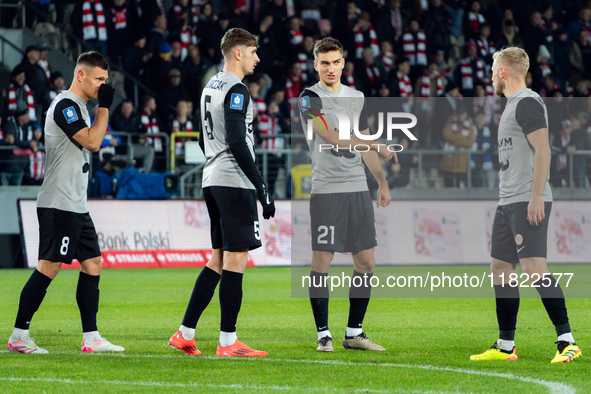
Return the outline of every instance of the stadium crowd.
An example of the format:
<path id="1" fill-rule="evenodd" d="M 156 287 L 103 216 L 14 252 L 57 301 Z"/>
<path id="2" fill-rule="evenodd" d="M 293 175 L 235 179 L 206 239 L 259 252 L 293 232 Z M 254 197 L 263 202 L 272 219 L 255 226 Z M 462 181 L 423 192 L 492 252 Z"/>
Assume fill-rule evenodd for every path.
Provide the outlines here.
<path id="1" fill-rule="evenodd" d="M 570 186 L 568 154 L 591 149 L 591 11 L 588 0 L 537 0 L 517 2 L 506 0 L 365 0 L 349 1 L 323 0 L 173 0 L 83 0 L 74 2 L 56 1 L 57 20 L 83 41 L 83 50 L 97 50 L 141 82 L 155 95 L 141 89 L 136 99 L 133 83 L 128 79 L 119 93 L 126 97 L 111 113 L 110 130 L 137 133 L 133 143 L 133 159 L 119 137 L 107 135 L 100 158 L 104 168 L 113 155 L 120 155 L 128 165 L 143 165 L 147 171 L 165 171 L 163 140 L 153 133 L 180 131 L 200 131 L 199 100 L 204 84 L 224 66 L 218 44 L 226 30 L 237 26 L 259 35 L 259 63 L 247 82 L 255 109 L 254 128 L 259 148 L 277 151 L 268 162 L 271 188 L 285 160 L 281 150 L 289 146 L 283 138 L 260 138 L 291 133 L 291 101 L 305 88 L 317 83 L 313 52 L 316 40 L 331 35 L 344 44 L 346 63 L 341 83 L 362 91 L 366 97 L 398 97 L 413 104 L 409 108 L 429 126 L 418 129 L 418 142 L 396 141 L 409 149 L 437 149 L 447 151 L 485 151 L 470 158 L 464 154 L 431 156 L 422 164 L 431 186 L 439 177 L 445 186 L 495 187 L 497 182 L 496 133 L 504 101 L 494 93 L 491 81 L 492 53 L 507 45 L 521 45 L 531 57 L 527 86 L 553 101 L 548 103 L 552 152 L 551 181 L 554 187 Z M 12 70 L 9 86 L 4 86 L 0 110 L 0 145 L 15 145 L 15 150 L 0 150 L 0 176 L 3 185 L 36 184 L 43 179 L 43 118 L 54 96 L 67 87 L 59 70 L 53 70 L 46 57 L 49 46 L 28 46 L 21 63 Z M 399 162 L 383 166 L 391 187 L 406 187 L 411 181 L 411 170 L 417 166 L 417 156 L 401 153 Z M 574 180 L 577 187 L 584 187 L 590 172 L 588 156 L 574 156 Z M 50 0 L 29 1 L 36 7 L 47 12 Z M 12 27 L 14 22 L 5 11 L 0 22 L 5 27 Z M 35 21 L 27 19 L 27 27 L 32 28 Z M 466 179 L 469 165 L 472 177 Z M 304 154 L 298 164 L 307 160 Z"/>

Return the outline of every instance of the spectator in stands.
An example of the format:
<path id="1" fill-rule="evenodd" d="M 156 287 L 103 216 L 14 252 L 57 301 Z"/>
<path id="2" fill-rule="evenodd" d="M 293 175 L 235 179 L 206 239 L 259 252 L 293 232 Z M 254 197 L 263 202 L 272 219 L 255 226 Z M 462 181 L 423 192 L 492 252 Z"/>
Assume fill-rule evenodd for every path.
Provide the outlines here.
<path id="1" fill-rule="evenodd" d="M 132 38 L 139 27 L 138 22 L 137 6 L 135 6 L 135 1 L 131 0 L 111 0 L 109 9 L 112 20 L 108 27 L 109 27 L 107 43 L 108 43 L 108 56 L 118 64 L 126 49 L 130 47 L 133 43 Z"/>
<path id="2" fill-rule="evenodd" d="M 446 80 L 446 81 L 450 81 L 452 78 L 451 68 L 447 60 L 446 59 L 446 55 L 444 51 L 440 50 L 437 53 L 435 57 L 435 62 L 437 65 L 439 70 L 442 75 Z"/>
<path id="3" fill-rule="evenodd" d="M 148 51 L 146 47 L 146 36 L 141 34 L 132 47 L 127 48 L 123 56 L 122 63 L 123 68 L 133 77 L 138 80 L 142 80 L 142 74 L 146 65 L 153 56 L 152 52 Z M 134 85 L 132 81 L 127 78 L 125 80 L 125 87 L 126 97 L 131 98 L 135 98 Z"/>
<path id="4" fill-rule="evenodd" d="M 156 100 L 151 95 L 145 95 L 142 100 L 142 109 L 140 117 L 139 131 L 143 134 L 137 141 L 138 144 L 133 144 L 134 152 L 134 157 L 136 157 L 136 151 L 141 155 L 143 150 L 138 145 L 142 145 L 153 148 L 154 154 L 162 157 L 165 153 L 164 141 L 158 136 L 152 136 L 155 134 L 160 133 L 159 121 L 156 115 L 157 114 L 156 109 L 157 109 Z M 153 161 L 147 163 L 144 159 L 144 167 L 148 173 L 152 171 Z"/>
<path id="5" fill-rule="evenodd" d="M 567 45 L 567 35 L 565 29 L 560 28 L 555 31 L 555 40 L 553 41 L 554 63 L 554 72 L 556 77 L 556 81 L 562 89 L 566 90 L 566 83 L 569 78 L 570 72 L 569 49 Z"/>
<path id="6" fill-rule="evenodd" d="M 286 100 L 285 93 L 285 86 L 274 86 L 270 94 L 270 100 L 276 101 L 279 107 L 279 112 L 281 117 L 289 124 L 290 120 L 290 103 Z"/>
<path id="7" fill-rule="evenodd" d="M 251 23 L 250 23 L 252 19 L 248 17 L 247 11 L 247 7 L 246 0 L 233 0 L 231 4 L 232 4 L 232 11 L 229 16 L 230 20 L 230 28 L 238 27 L 248 31 L 252 30 L 251 29 Z"/>
<path id="8" fill-rule="evenodd" d="M 29 117 L 31 121 L 36 121 L 35 103 L 32 91 L 26 83 L 25 70 L 22 65 L 18 65 L 11 71 L 11 82 L 8 88 L 8 109 L 11 114 L 27 110 L 29 113 Z"/>
<path id="9" fill-rule="evenodd" d="M 472 108 L 470 109 L 471 115 L 476 123 L 476 115 L 480 113 L 484 113 L 484 125 L 488 125 L 491 123 L 494 110 L 494 106 L 495 102 L 494 97 L 487 96 L 486 85 L 484 82 L 479 81 L 476 84 L 474 91 L 474 96 L 472 99 Z"/>
<path id="10" fill-rule="evenodd" d="M 33 138 L 30 143 L 29 164 L 29 168 L 27 172 L 26 184 L 31 185 L 41 185 L 44 177 L 44 169 L 45 153 L 43 149 L 44 147 L 44 139 L 42 126 L 36 123 L 33 126 Z"/>
<path id="11" fill-rule="evenodd" d="M 408 58 L 411 68 L 409 73 L 409 77 L 412 83 L 423 73 L 425 68 L 428 64 L 427 55 L 427 41 L 425 33 L 420 29 L 418 21 L 413 19 L 410 23 L 409 28 L 404 34 L 402 39 L 403 41 L 403 46 L 404 56 Z"/>
<path id="12" fill-rule="evenodd" d="M 151 58 L 146 65 L 143 75 L 144 83 L 155 92 L 159 92 L 167 86 L 168 82 L 168 75 L 172 67 L 170 63 L 170 59 L 172 52 L 170 44 L 166 42 L 163 42 L 160 47 L 160 51 L 158 55 Z"/>
<path id="13" fill-rule="evenodd" d="M 49 107 L 48 82 L 44 69 L 40 67 L 37 63 L 40 59 L 41 52 L 40 54 L 41 47 L 33 45 L 29 45 L 25 50 L 25 54 L 20 64 L 25 73 L 26 83 L 33 93 L 36 115 L 32 120 L 41 119 L 42 112 Z"/>
<path id="14" fill-rule="evenodd" d="M 316 81 L 315 74 L 316 72 L 314 68 L 314 56 L 313 51 L 315 43 L 314 37 L 308 35 L 304 37 L 303 43 L 300 48 L 297 55 L 297 60 L 300 62 L 302 71 L 302 79 L 304 83 L 312 84 Z"/>
<path id="15" fill-rule="evenodd" d="M 579 31 L 584 30 L 591 31 L 591 10 L 588 4 L 582 5 L 579 10 L 577 19 L 570 22 L 567 29 L 568 41 L 569 45 L 571 41 L 576 41 L 578 37 Z"/>
<path id="16" fill-rule="evenodd" d="M 503 48 L 509 46 L 516 46 L 523 47 L 523 41 L 520 36 L 516 31 L 516 26 L 513 19 L 506 19 L 502 22 L 501 29 L 501 34 L 499 38 L 496 43 L 496 48 Z"/>
<path id="17" fill-rule="evenodd" d="M 138 133 L 138 129 L 140 129 L 140 118 L 134 108 L 133 102 L 128 99 L 122 101 L 120 105 L 114 110 L 110 120 L 112 128 L 116 131 L 131 133 Z M 144 137 L 137 140 L 132 135 L 132 141 L 136 141 L 132 145 L 131 150 L 128 146 L 128 161 L 130 164 L 134 160 L 141 159 L 144 167 L 147 172 L 151 172 L 154 159 L 154 147 L 146 145 L 146 141 Z"/>
<path id="18" fill-rule="evenodd" d="M 449 52 L 451 45 L 450 37 L 453 24 L 453 20 L 452 17 L 441 0 L 431 0 L 431 4 L 428 11 L 423 14 L 422 19 L 422 24 L 425 28 L 425 33 L 429 38 L 429 54 L 434 55 L 437 51 L 442 50 L 447 54 Z"/>
<path id="19" fill-rule="evenodd" d="M 0 181 L 3 186 L 13 185 L 18 186 L 22 184 L 25 170 L 29 162 L 28 152 L 27 149 L 33 149 L 37 150 L 37 143 L 34 139 L 34 124 L 30 121 L 28 109 L 16 110 L 13 117 L 9 117 L 3 128 L 4 137 L 6 145 L 13 145 L 18 149 L 0 151 Z"/>
<path id="20" fill-rule="evenodd" d="M 411 168 L 416 167 L 418 162 L 418 157 L 419 156 L 403 152 L 409 148 L 409 142 L 408 138 L 404 137 L 397 143 L 402 146 L 402 152 L 398 153 L 398 162 L 386 162 L 379 160 L 387 165 L 387 174 L 386 178 L 390 189 L 397 187 L 404 187 L 408 186 L 410 179 L 410 174 Z"/>
<path id="21" fill-rule="evenodd" d="M 260 72 L 269 72 L 272 68 L 275 65 L 282 62 L 281 55 L 278 50 L 276 42 L 276 33 L 273 27 L 274 24 L 272 15 L 265 15 L 260 22 L 256 33 L 259 37 L 259 46 L 257 53 L 261 61 L 257 65 L 256 69 Z"/>
<path id="22" fill-rule="evenodd" d="M 486 71 L 487 75 L 492 65 L 493 61 L 492 56 L 496 50 L 494 44 L 490 39 L 490 25 L 487 23 L 485 23 L 480 26 L 479 31 L 479 36 L 477 42 L 478 50 L 477 55 L 487 64 Z"/>
<path id="23" fill-rule="evenodd" d="M 272 193 L 276 196 L 281 197 L 284 195 L 284 191 L 277 190 L 276 185 L 276 181 L 279 171 L 284 165 L 284 154 L 278 151 L 286 147 L 284 138 L 263 138 L 259 148 L 267 150 L 274 151 L 267 156 L 268 170 L 267 180 Z M 275 100 L 269 100 L 267 113 L 259 116 L 258 133 L 261 136 L 267 136 L 278 135 L 284 133 L 289 133 L 289 127 L 281 113 L 279 105 Z"/>
<path id="24" fill-rule="evenodd" d="M 193 30 L 194 23 L 192 13 L 192 6 L 189 0 L 175 0 L 172 7 L 168 10 L 167 25 L 171 40 L 180 40 L 181 33 L 184 29 Z"/>
<path id="25" fill-rule="evenodd" d="M 382 66 L 375 61 L 374 53 L 371 48 L 365 48 L 363 52 L 363 57 L 356 67 L 357 71 L 356 79 L 361 85 L 362 91 L 366 97 L 374 97 L 378 95 L 379 86 L 386 82 L 386 72 Z"/>
<path id="26" fill-rule="evenodd" d="M 462 97 L 458 86 L 453 82 L 448 82 L 446 85 L 444 94 L 439 96 L 435 102 L 433 114 L 431 118 L 430 137 L 418 142 L 424 147 L 438 149 L 442 149 L 443 145 L 442 136 L 443 125 L 445 125 L 450 114 L 456 114 L 458 105 L 461 103 Z"/>
<path id="27" fill-rule="evenodd" d="M 46 78 L 48 83 L 50 82 L 51 73 L 51 69 L 48 61 L 47 58 L 50 48 L 48 44 L 42 44 L 42 45 L 38 47 L 40 51 L 39 52 L 39 60 L 37 61 L 37 65 L 39 65 L 44 72 Z"/>
<path id="28" fill-rule="evenodd" d="M 83 51 L 88 51 L 95 50 L 102 54 L 107 54 L 107 48 L 108 32 L 111 28 L 112 18 L 109 7 L 105 7 L 106 2 L 99 0 L 84 0 L 77 1 L 70 18 L 70 24 L 75 36 L 83 40 Z"/>
<path id="29" fill-rule="evenodd" d="M 452 38 L 453 36 L 456 41 L 462 31 L 462 27 L 464 11 L 463 6 L 463 0 L 446 0 L 445 2 L 447 9 L 451 16 L 453 21 L 451 32 Z"/>
<path id="30" fill-rule="evenodd" d="M 167 18 L 163 15 L 157 15 L 154 20 L 152 28 L 147 35 L 145 47 L 147 50 L 153 54 L 155 59 L 161 52 L 162 45 L 167 42 L 168 35 L 167 26 Z"/>
<path id="31" fill-rule="evenodd" d="M 154 22 L 158 16 L 163 16 L 166 20 L 165 10 L 162 0 L 140 0 L 139 3 L 139 8 L 142 10 L 139 12 L 140 18 L 140 34 L 146 34 L 154 27 Z M 157 52 L 158 47 L 154 48 Z"/>
<path id="32" fill-rule="evenodd" d="M 588 122 L 589 113 L 587 112 L 572 113 L 571 122 L 573 126 L 572 137 L 571 141 L 574 148 L 574 155 L 580 150 L 588 151 L 591 150 L 591 136 L 588 131 L 586 126 Z M 577 188 L 584 188 L 585 186 L 587 171 L 587 160 L 589 156 L 580 155 L 576 155 L 573 160 L 574 165 L 573 170 L 574 183 Z M 573 119 L 575 116 L 578 123 L 575 129 L 575 123 Z"/>
<path id="33" fill-rule="evenodd" d="M 67 89 L 65 85 L 65 80 L 62 73 L 59 71 L 54 71 L 51 75 L 50 79 L 49 92 L 49 98 L 52 102 L 58 94 Z"/>
<path id="34" fill-rule="evenodd" d="M 376 58 L 380 56 L 380 49 L 378 43 L 378 39 L 373 25 L 370 20 L 370 14 L 366 11 L 362 11 L 352 31 L 354 35 L 354 51 L 355 58 L 361 60 L 363 57 L 363 52 L 365 48 L 370 48 Z"/>
<path id="35" fill-rule="evenodd" d="M 540 12 L 542 16 L 541 24 L 540 26 L 543 30 L 546 37 L 546 41 L 547 45 L 551 44 L 554 40 L 555 33 L 559 28 L 558 22 L 554 17 L 554 11 L 552 5 L 547 2 L 543 2 L 540 7 Z"/>
<path id="36" fill-rule="evenodd" d="M 287 7 L 284 0 L 274 0 L 271 2 L 269 2 L 263 12 L 264 15 L 272 15 L 274 23 L 273 24 L 273 29 L 277 34 L 282 30 L 286 23 L 288 18 L 287 11 Z"/>
<path id="37" fill-rule="evenodd" d="M 206 37 L 209 32 L 213 31 L 214 27 L 217 22 L 217 16 L 213 12 L 213 8 L 212 4 L 208 2 L 204 4 L 201 8 L 199 13 L 198 18 L 197 26 L 195 32 L 197 37 Z M 207 50 L 208 40 L 204 39 L 201 39 L 198 45 L 201 52 L 203 56 L 207 56 Z"/>
<path id="38" fill-rule="evenodd" d="M 210 61 L 207 57 L 202 57 L 198 46 L 194 45 L 190 45 L 188 48 L 188 56 L 184 61 L 181 68 L 182 80 L 185 86 L 190 87 L 189 94 L 192 102 L 199 106 L 199 99 L 201 95 L 202 87 L 202 80 L 205 73 L 212 65 Z"/>
<path id="39" fill-rule="evenodd" d="M 400 53 L 402 50 L 402 36 L 408 28 L 408 23 L 411 18 L 411 15 L 409 11 L 401 8 L 401 0 L 390 0 L 386 11 L 388 22 L 385 34 L 382 34 L 380 38 L 392 38 L 393 49 L 395 53 Z M 348 2 L 353 4 L 356 10 L 355 2 Z"/>
<path id="40" fill-rule="evenodd" d="M 355 77 L 355 65 L 353 61 L 346 61 L 343 72 L 341 78 L 341 83 L 345 85 L 358 90 L 362 90 L 362 86 L 360 82 L 359 83 Z"/>
<path id="41" fill-rule="evenodd" d="M 485 71 L 485 64 L 477 55 L 478 48 L 476 42 L 473 40 L 469 40 L 466 47 L 466 57 L 462 58 L 454 70 L 454 79 L 459 85 L 463 97 L 473 97 L 475 84 L 479 81 L 484 81 Z"/>
<path id="42" fill-rule="evenodd" d="M 303 90 L 303 82 L 301 65 L 298 60 L 291 65 L 287 75 L 285 92 L 285 96 L 286 100 L 290 101 L 293 99 L 298 97 Z"/>
<path id="43" fill-rule="evenodd" d="M 554 139 L 551 144 L 552 160 L 550 168 L 550 181 L 554 187 L 570 187 L 569 176 L 569 159 L 567 155 L 576 153 L 576 149 L 571 142 L 573 128 L 572 119 L 564 119 L 561 124 L 562 127 L 558 135 Z M 578 120 L 576 120 L 574 126 L 578 129 Z"/>
<path id="44" fill-rule="evenodd" d="M 250 78 L 248 81 L 248 89 L 251 96 L 251 100 L 253 107 L 254 112 L 253 117 L 255 118 L 266 113 L 267 107 L 265 100 L 260 96 L 260 92 L 261 86 L 256 78 Z"/>
<path id="45" fill-rule="evenodd" d="M 198 130 L 194 126 L 192 121 L 189 117 L 189 108 L 188 101 L 180 99 L 177 103 L 176 108 L 176 112 L 172 119 L 170 129 L 172 133 L 181 132 L 193 132 Z M 175 144 L 175 155 L 184 155 L 184 143 L 192 138 L 183 138 L 185 137 L 176 139 Z"/>
<path id="46" fill-rule="evenodd" d="M 176 69 L 180 70 L 182 66 L 182 56 L 183 50 L 181 42 L 177 41 L 173 41 L 171 45 L 171 56 L 169 61 L 172 69 Z"/>
<path id="47" fill-rule="evenodd" d="M 441 74 L 437 63 L 431 62 L 421 77 L 416 80 L 414 91 L 418 93 L 417 95 L 423 98 L 436 97 L 440 96 L 444 94 L 446 85 L 445 80 Z"/>
<path id="48" fill-rule="evenodd" d="M 323 18 L 318 21 L 317 26 L 319 34 L 319 39 L 325 38 L 331 36 L 332 28 L 332 24 L 330 20 L 329 19 Z"/>
<path id="49" fill-rule="evenodd" d="M 454 152 L 471 149 L 476 140 L 473 121 L 468 115 L 467 110 L 463 105 L 459 105 L 455 115 L 451 115 L 450 118 L 443 128 L 443 134 L 444 150 Z M 454 187 L 458 186 L 463 187 L 467 186 L 466 173 L 467 175 L 468 158 L 466 154 L 451 154 L 442 156 L 440 167 L 444 180 L 445 187 Z"/>
<path id="50" fill-rule="evenodd" d="M 485 154 L 473 154 L 470 161 L 472 182 L 472 186 L 477 187 L 487 187 L 490 189 L 496 187 L 496 173 L 493 165 L 492 154 L 495 150 L 495 139 L 489 128 L 485 123 L 486 117 L 484 112 L 477 112 L 474 117 L 474 124 L 475 140 L 472 146 L 472 151 L 485 151 Z"/>
<path id="51" fill-rule="evenodd" d="M 109 196 L 115 197 L 118 187 L 119 174 L 116 169 L 116 164 L 121 164 L 114 160 L 114 156 L 112 154 L 106 153 L 101 160 L 101 164 L 93 173 L 89 189 L 89 197 L 94 198 L 105 198 Z"/>
<path id="52" fill-rule="evenodd" d="M 464 34 L 467 40 L 470 39 L 477 39 L 480 26 L 487 22 L 484 16 L 481 12 L 481 6 L 480 1 L 474 0 L 469 2 L 469 6 L 465 14 L 464 23 Z"/>
<path id="53" fill-rule="evenodd" d="M 166 125 L 163 124 L 163 131 L 169 131 L 168 123 L 169 123 L 176 110 L 177 104 L 179 100 L 190 100 L 189 94 L 181 82 L 181 71 L 177 69 L 171 69 L 168 73 L 168 77 L 169 83 L 160 93 L 158 101 L 158 114 L 161 121 L 166 123 Z"/>
<path id="54" fill-rule="evenodd" d="M 388 79 L 390 94 L 393 97 L 413 97 L 413 89 L 410 78 L 408 76 L 411 68 L 409 58 L 405 56 L 398 56 L 396 59 L 396 71 L 392 70 Z"/>
<path id="55" fill-rule="evenodd" d="M 225 33 L 229 30 L 230 26 L 230 21 L 228 13 L 223 12 L 218 15 L 218 18 L 211 31 L 207 32 L 206 36 L 203 37 L 203 41 L 207 41 L 206 50 L 207 56 L 211 59 L 213 64 L 219 66 L 222 60 L 222 55 L 219 47 L 221 40 Z"/>
<path id="56" fill-rule="evenodd" d="M 293 16 L 288 19 L 285 30 L 282 35 L 281 42 L 286 45 L 286 50 L 288 51 L 297 50 L 297 47 L 302 44 L 304 36 L 302 30 L 302 21 L 297 17 Z"/>
<path id="57" fill-rule="evenodd" d="M 532 76 L 534 79 L 532 86 L 535 91 L 540 91 L 542 81 L 538 72 L 539 66 L 538 58 L 539 56 L 540 46 L 545 45 L 546 43 L 546 37 L 541 25 L 542 17 L 540 12 L 536 11 L 529 16 L 529 24 L 524 27 L 522 33 L 524 48 L 529 55 L 530 63 L 530 70 L 533 71 Z"/>
<path id="58" fill-rule="evenodd" d="M 386 73 L 389 73 L 394 65 L 394 54 L 392 45 L 390 41 L 385 40 L 380 43 L 380 51 L 381 49 L 380 59 L 383 67 Z M 385 78 L 388 74 L 384 74 Z"/>
<path id="59" fill-rule="evenodd" d="M 591 75 L 591 46 L 588 40 L 588 31 L 584 29 L 580 29 L 577 39 L 572 41 L 569 51 L 569 59 L 571 67 L 571 71 L 569 80 L 571 86 L 575 87 L 582 79 L 588 79 Z"/>

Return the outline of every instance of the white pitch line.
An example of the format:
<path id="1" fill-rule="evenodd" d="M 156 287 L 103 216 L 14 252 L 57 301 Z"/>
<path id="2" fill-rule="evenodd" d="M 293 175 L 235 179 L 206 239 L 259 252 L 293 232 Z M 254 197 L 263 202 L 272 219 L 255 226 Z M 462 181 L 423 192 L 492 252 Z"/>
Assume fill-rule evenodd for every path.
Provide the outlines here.
<path id="1" fill-rule="evenodd" d="M 389 363 L 379 363 L 357 362 L 334 360 L 314 360 L 292 359 L 258 358 L 229 358 L 210 356 L 198 356 L 195 358 L 219 361 L 229 360 L 234 361 L 254 362 L 295 363 L 311 363 L 333 365 L 347 365 L 359 367 L 380 367 L 418 369 L 450 372 L 510 379 L 541 385 L 546 387 L 550 390 L 550 394 L 576 394 L 576 389 L 570 385 L 562 383 L 527 377 L 520 376 L 509 373 L 505 373 L 446 367 L 440 367 L 428 365 L 421 365 Z M 184 355 L 166 355 L 144 354 L 114 353 L 100 353 L 92 356 L 136 357 L 134 358 L 189 358 Z M 80 352 L 73 352 L 52 352 L 52 354 L 73 354 L 84 355 Z M 36 355 L 36 357 L 45 357 L 42 355 Z M 292 388 L 300 390 L 302 388 Z M 0 351 L 4 353 L 8 351 Z"/>
<path id="2" fill-rule="evenodd" d="M 95 384 L 118 385 L 176 388 L 210 388 L 217 389 L 221 388 L 238 389 L 268 390 L 281 391 L 304 390 L 308 392 L 341 392 L 341 389 L 333 388 L 292 387 L 285 385 L 270 385 L 272 386 L 258 385 L 226 384 L 196 383 L 174 383 L 147 381 L 98 380 L 96 381 L 91 381 L 72 379 L 38 378 L 0 377 L 0 381 L 57 383 L 68 384 Z M 463 394 L 458 392 L 420 391 L 415 390 L 411 391 L 401 390 L 377 390 L 368 388 L 352 389 L 353 392 L 374 393 L 390 393 L 413 394 Z M 352 391 L 348 388 L 347 391 Z"/>

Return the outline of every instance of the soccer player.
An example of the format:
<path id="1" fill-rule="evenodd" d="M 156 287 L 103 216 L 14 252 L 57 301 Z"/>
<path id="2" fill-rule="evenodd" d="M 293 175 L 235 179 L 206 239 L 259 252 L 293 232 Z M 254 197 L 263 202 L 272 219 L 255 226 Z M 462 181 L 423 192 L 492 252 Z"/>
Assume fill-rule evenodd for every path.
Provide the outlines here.
<path id="1" fill-rule="evenodd" d="M 496 343 L 484 353 L 470 356 L 470 360 L 517 360 L 514 340 L 519 303 L 518 283 L 510 280 L 510 275 L 515 273 L 518 262 L 536 287 L 557 334 L 557 352 L 551 363 L 568 362 L 582 355 L 581 350 L 575 343 L 570 327 L 562 289 L 548 270 L 546 261 L 548 220 L 550 216 L 553 195 L 547 181 L 551 157 L 548 133 L 548 117 L 545 104 L 538 94 L 526 88 L 525 78 L 529 65 L 528 55 L 522 48 L 510 47 L 496 52 L 493 56 L 492 79 L 496 94 L 507 96 L 507 103 L 502 115 L 498 132 L 500 172 L 500 198 L 493 224 L 491 249 L 493 282 L 495 292 L 499 337 Z"/>
<path id="2" fill-rule="evenodd" d="M 328 37 L 317 42 L 314 48 L 314 66 L 320 77 L 320 82 L 303 91 L 299 98 L 304 128 L 309 119 L 313 119 L 313 137 L 307 141 L 310 149 L 312 162 L 312 193 L 310 202 L 312 249 L 310 299 L 318 336 L 318 352 L 333 352 L 332 337 L 328 327 L 328 307 L 329 293 L 325 282 L 335 252 L 351 252 L 354 261 L 353 284 L 360 276 L 364 284 L 360 287 L 351 286 L 349 316 L 343 346 L 348 349 L 385 350 L 385 348 L 374 343 L 363 333 L 362 324 L 368 306 L 371 290 L 369 284 L 375 264 L 374 249 L 377 244 L 374 213 L 364 169 L 364 161 L 378 182 L 377 207 L 386 207 L 391 201 L 390 191 L 379 161 L 378 151 L 387 161 L 393 157 L 397 160 L 395 153 L 389 151 L 385 145 L 351 136 L 349 140 L 339 140 L 339 134 L 334 128 L 338 121 L 334 115 L 321 115 L 322 109 L 342 108 L 349 118 L 351 126 L 359 116 L 359 131 L 364 134 L 369 134 L 364 96 L 361 92 L 341 84 L 341 75 L 344 67 L 343 48 L 338 40 Z M 372 150 L 362 153 L 354 151 L 359 144 L 369 145 Z M 327 144 L 331 144 L 333 148 L 325 150 Z M 320 125 L 314 120 L 322 117 Z"/>
<path id="3" fill-rule="evenodd" d="M 81 264 L 76 297 L 82 320 L 83 338 L 81 350 L 87 352 L 124 351 L 123 347 L 111 344 L 98 333 L 96 317 L 99 305 L 99 282 L 102 265 L 101 257 L 96 230 L 87 208 L 87 193 L 90 152 L 98 151 L 106 133 L 110 107 L 113 101 L 114 89 L 105 83 L 108 77 L 108 64 L 99 52 L 87 52 L 80 55 L 77 61 L 71 88 L 60 93 L 53 101 L 47 113 L 45 126 L 46 174 L 37 199 L 37 212 L 40 232 L 38 265 L 21 292 L 18 312 L 14 330 L 7 344 L 8 349 L 15 352 L 35 354 L 44 354 L 49 352 L 37 346 L 29 334 L 29 326 L 34 314 L 42 303 L 48 287 L 59 271 L 63 263 L 69 264 L 76 258 Z M 86 103 L 91 98 L 98 99 L 99 107 L 95 122 L 91 125 Z"/>
<path id="4" fill-rule="evenodd" d="M 209 304 L 219 281 L 219 295 L 221 314 L 220 336 L 216 356 L 266 357 L 267 352 L 252 349 L 238 340 L 236 333 L 236 322 L 241 307 L 243 274 L 248 260 L 248 251 L 261 247 L 261 235 L 256 203 L 257 198 L 262 203 L 264 219 L 274 216 L 275 206 L 255 162 L 253 131 L 251 127 L 253 120 L 253 110 L 248 88 L 240 81 L 247 75 L 251 75 L 259 59 L 257 55 L 258 37 L 240 28 L 234 28 L 227 31 L 221 41 L 221 50 L 225 60 L 224 69 L 209 80 L 202 93 L 201 100 L 201 115 L 203 127 L 200 136 L 200 143 L 207 159 L 203 172 L 203 191 L 211 223 L 212 257 L 197 278 L 181 327 L 169 340 L 170 344 L 190 355 L 199 355 L 194 338 L 196 325 L 202 313 Z"/>

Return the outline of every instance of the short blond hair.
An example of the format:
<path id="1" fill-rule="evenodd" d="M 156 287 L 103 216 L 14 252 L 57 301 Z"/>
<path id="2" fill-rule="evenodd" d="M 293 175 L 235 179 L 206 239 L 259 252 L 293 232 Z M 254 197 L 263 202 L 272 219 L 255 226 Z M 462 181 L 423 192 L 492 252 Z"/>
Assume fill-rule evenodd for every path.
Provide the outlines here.
<path id="1" fill-rule="evenodd" d="M 508 69 L 510 73 L 519 78 L 525 78 L 530 64 L 528 55 L 524 49 L 519 47 L 506 47 L 493 53 L 493 59 L 497 61 L 498 64 Z"/>

